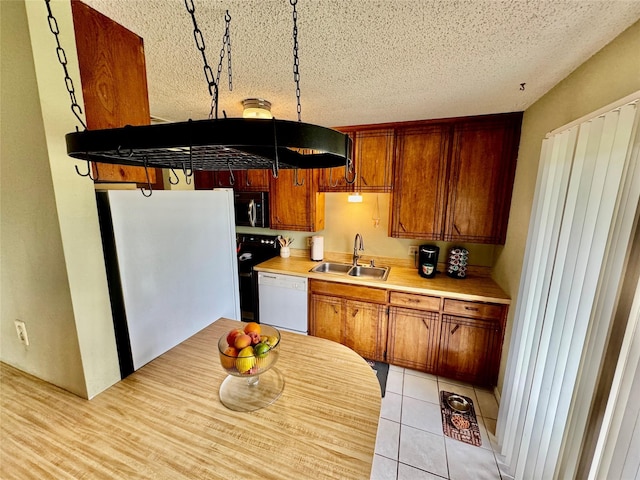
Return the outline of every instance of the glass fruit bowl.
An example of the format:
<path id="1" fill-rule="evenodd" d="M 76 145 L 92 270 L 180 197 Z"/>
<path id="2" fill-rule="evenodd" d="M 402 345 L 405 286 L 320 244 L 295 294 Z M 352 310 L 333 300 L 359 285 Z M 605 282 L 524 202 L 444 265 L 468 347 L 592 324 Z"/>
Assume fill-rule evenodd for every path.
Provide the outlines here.
<path id="1" fill-rule="evenodd" d="M 221 402 L 229 409 L 239 411 L 251 411 L 266 407 L 278 399 L 284 389 L 284 380 L 279 370 L 273 368 L 278 359 L 281 336 L 277 328 L 267 325 L 251 322 L 240 324 L 219 339 L 218 344 L 219 357 L 221 366 L 228 375 L 221 385 L 219 393 Z"/>

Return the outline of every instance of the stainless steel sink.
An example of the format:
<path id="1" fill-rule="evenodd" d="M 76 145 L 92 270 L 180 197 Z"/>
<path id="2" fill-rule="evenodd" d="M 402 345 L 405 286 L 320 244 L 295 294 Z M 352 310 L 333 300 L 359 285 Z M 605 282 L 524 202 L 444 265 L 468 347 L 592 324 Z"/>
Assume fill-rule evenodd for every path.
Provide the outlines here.
<path id="1" fill-rule="evenodd" d="M 329 262 L 323 262 L 312 268 L 310 271 L 316 273 L 329 273 L 341 275 L 346 275 L 354 277 L 370 279 L 386 280 L 389 273 L 390 267 L 355 266 L 348 264 Z"/>
<path id="2" fill-rule="evenodd" d="M 366 278 L 375 279 L 386 280 L 389 272 L 389 267 L 382 267 L 360 266 L 353 266 L 349 271 L 347 275 L 362 278 Z"/>
<path id="3" fill-rule="evenodd" d="M 347 274 L 352 267 L 352 265 L 348 264 L 337 263 L 329 262 L 323 262 L 314 267 L 309 271 L 313 272 L 326 273 L 330 273 Z"/>

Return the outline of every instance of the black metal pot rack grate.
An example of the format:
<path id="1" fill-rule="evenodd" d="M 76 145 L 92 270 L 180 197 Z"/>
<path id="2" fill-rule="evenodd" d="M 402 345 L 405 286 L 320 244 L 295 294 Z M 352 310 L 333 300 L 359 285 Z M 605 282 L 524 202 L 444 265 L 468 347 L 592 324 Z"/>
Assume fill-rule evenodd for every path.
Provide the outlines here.
<path id="1" fill-rule="evenodd" d="M 332 129 L 305 123 L 271 119 L 224 118 L 140 126 L 128 126 L 121 128 L 74 132 L 66 135 L 67 153 L 73 158 L 104 163 L 165 168 L 187 168 L 193 170 L 222 170 L 310 168 L 327 168 L 350 164 L 351 140 L 347 135 Z"/>

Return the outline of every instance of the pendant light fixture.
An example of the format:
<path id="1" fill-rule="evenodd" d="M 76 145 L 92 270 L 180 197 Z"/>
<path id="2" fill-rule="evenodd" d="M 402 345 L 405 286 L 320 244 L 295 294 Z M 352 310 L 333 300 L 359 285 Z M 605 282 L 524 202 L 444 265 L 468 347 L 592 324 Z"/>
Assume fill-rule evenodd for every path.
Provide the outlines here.
<path id="1" fill-rule="evenodd" d="M 214 78 L 213 72 L 206 60 L 204 40 L 196 22 L 193 0 L 184 0 L 193 21 L 196 45 L 202 54 L 205 65 L 205 74 L 212 99 L 211 113 L 208 120 L 202 120 L 97 130 L 86 130 L 66 134 L 67 152 L 73 158 L 96 162 L 136 166 L 181 169 L 189 176 L 196 170 L 224 170 L 271 169 L 276 178 L 280 168 L 326 168 L 344 165 L 347 171 L 352 169 L 351 151 L 352 142 L 349 136 L 332 129 L 300 122 L 300 100 L 296 0 L 289 0 L 293 7 L 294 73 L 296 88 L 298 122 L 273 119 L 270 112 L 271 103 L 262 99 L 247 99 L 242 102 L 245 109 L 242 118 L 218 118 L 218 92 L 219 76 L 226 46 L 229 68 L 229 85 L 231 90 L 231 58 L 229 31 L 230 18 L 228 10 L 225 16 L 226 27 L 218 70 L 218 78 Z"/>

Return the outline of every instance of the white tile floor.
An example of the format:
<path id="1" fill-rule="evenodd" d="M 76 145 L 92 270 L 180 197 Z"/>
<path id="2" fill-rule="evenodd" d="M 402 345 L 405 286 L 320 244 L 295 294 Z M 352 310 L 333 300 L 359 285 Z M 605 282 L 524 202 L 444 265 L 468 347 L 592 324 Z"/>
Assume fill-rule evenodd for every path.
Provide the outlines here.
<path id="1" fill-rule="evenodd" d="M 494 434 L 498 410 L 498 404 L 492 391 L 482 389 L 448 379 L 390 365 L 385 394 L 382 403 L 371 480 L 411 480 L 438 479 L 465 480 L 469 479 L 510 480 L 511 476 L 500 471 L 506 469 L 500 461 L 502 456 L 494 452 L 495 444 Z M 482 447 L 477 447 L 449 438 L 443 434 L 439 399 L 441 389 L 470 397 L 473 401 L 482 438 Z"/>

